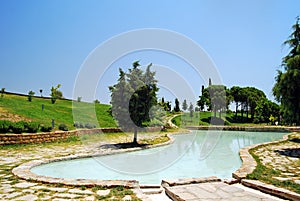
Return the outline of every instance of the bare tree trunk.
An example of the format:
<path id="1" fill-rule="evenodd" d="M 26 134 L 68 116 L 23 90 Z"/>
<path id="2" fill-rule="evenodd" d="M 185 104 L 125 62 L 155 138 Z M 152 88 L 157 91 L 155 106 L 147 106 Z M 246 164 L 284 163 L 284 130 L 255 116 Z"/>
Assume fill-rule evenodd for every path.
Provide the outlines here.
<path id="1" fill-rule="evenodd" d="M 236 102 L 236 107 L 235 111 L 236 110 L 235 116 L 237 119 L 238 106 L 238 102 Z"/>
<path id="2" fill-rule="evenodd" d="M 137 144 L 137 131 L 138 133 L 137 128 L 136 126 L 134 129 L 134 136 L 133 143 L 136 144 Z"/>
<path id="3" fill-rule="evenodd" d="M 217 111 L 215 105 L 213 111 L 214 109 L 214 116 L 216 119 L 216 115 Z"/>

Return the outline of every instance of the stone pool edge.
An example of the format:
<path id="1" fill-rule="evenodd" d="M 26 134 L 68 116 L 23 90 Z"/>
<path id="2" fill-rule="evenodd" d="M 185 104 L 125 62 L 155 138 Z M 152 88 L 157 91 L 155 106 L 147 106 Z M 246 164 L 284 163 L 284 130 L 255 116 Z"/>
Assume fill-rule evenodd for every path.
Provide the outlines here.
<path id="1" fill-rule="evenodd" d="M 174 143 L 174 139 L 170 134 L 166 134 L 170 140 L 166 142 L 159 144 L 153 145 L 149 145 L 144 147 L 140 147 L 130 148 L 122 150 L 118 149 L 119 150 L 113 150 L 109 153 L 87 154 L 78 154 L 61 157 L 57 157 L 50 159 L 46 159 L 32 160 L 24 163 L 12 169 L 12 174 L 22 179 L 31 181 L 44 183 L 49 184 L 62 184 L 68 186 L 98 186 L 111 188 L 113 187 L 122 186 L 130 188 L 138 188 L 140 185 L 137 180 L 110 180 L 84 179 L 62 178 L 58 178 L 46 176 L 38 175 L 31 172 L 31 169 L 37 166 L 59 161 L 72 160 L 84 158 L 88 158 L 108 155 L 119 154 L 123 153 L 136 151 L 144 149 L 147 149 L 164 146 Z"/>
<path id="2" fill-rule="evenodd" d="M 300 194 L 291 191 L 284 188 L 277 187 L 273 185 L 264 183 L 264 182 L 257 180 L 252 180 L 246 179 L 247 175 L 252 173 L 256 168 L 257 164 L 255 160 L 252 156 L 249 151 L 260 146 L 276 144 L 284 141 L 288 140 L 288 136 L 292 133 L 288 133 L 290 134 L 284 135 L 282 139 L 271 142 L 267 142 L 253 145 L 240 149 L 240 157 L 242 161 L 242 164 L 240 168 L 233 173 L 232 172 L 232 177 L 245 186 L 258 190 L 262 192 L 286 199 L 291 200 L 300 200 Z"/>
<path id="3" fill-rule="evenodd" d="M 233 173 L 232 172 L 232 177 L 240 181 L 243 179 L 246 179 L 246 176 L 254 171 L 257 165 L 256 161 L 255 160 L 252 156 L 249 151 L 260 146 L 276 144 L 280 142 L 282 142 L 288 140 L 288 136 L 292 133 L 288 133 L 290 134 L 284 135 L 282 139 L 271 142 L 266 142 L 248 146 L 240 149 L 239 154 L 242 161 L 242 164 L 240 168 Z"/>

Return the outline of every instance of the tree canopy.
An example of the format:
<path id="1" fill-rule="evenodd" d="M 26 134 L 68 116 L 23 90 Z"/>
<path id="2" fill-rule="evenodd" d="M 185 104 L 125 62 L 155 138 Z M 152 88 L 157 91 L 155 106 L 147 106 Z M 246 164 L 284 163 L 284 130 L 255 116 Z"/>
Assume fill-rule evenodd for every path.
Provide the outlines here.
<path id="1" fill-rule="evenodd" d="M 180 105 L 179 107 L 180 104 L 178 98 L 176 98 L 175 101 L 174 112 L 180 112 Z"/>
<path id="2" fill-rule="evenodd" d="M 199 98 L 197 104 L 202 111 L 206 105 L 207 110 L 214 112 L 214 118 L 219 111 L 219 118 L 221 118 L 221 113 L 226 111 L 231 102 L 235 103 L 235 117 L 233 120 L 236 122 L 246 122 L 263 123 L 267 123 L 271 121 L 270 118 L 272 119 L 272 123 L 279 120 L 279 105 L 268 100 L 264 92 L 254 87 L 244 87 L 234 86 L 229 89 L 223 85 L 211 85 L 206 88 L 202 87 L 202 94 Z M 241 112 L 241 116 L 237 116 L 239 110 Z M 243 115 L 246 114 L 246 117 Z"/>
<path id="3" fill-rule="evenodd" d="M 281 109 L 284 121 L 288 124 L 293 124 L 300 125 L 300 95 L 299 97 L 300 91 L 300 27 L 299 22 L 300 18 L 298 16 L 296 22 L 293 26 L 293 31 L 289 38 L 283 44 L 289 46 L 290 50 L 288 54 L 283 58 L 282 63 L 283 71 L 278 70 L 276 78 L 275 77 L 276 82 L 273 88 L 273 94 L 277 101 L 281 103 Z"/>
<path id="4" fill-rule="evenodd" d="M 119 78 L 117 83 L 109 88 L 111 92 L 112 113 L 114 117 L 117 121 L 120 127 L 124 129 L 130 129 L 134 131 L 134 137 L 133 142 L 137 144 L 137 134 L 138 128 L 144 127 L 147 123 L 151 121 L 150 115 L 152 108 L 157 105 L 157 99 L 156 94 L 159 89 L 156 87 L 157 80 L 155 80 L 155 73 L 150 70 L 152 64 L 149 64 L 145 72 L 141 69 L 138 60 L 132 64 L 133 68 L 129 69 L 129 73 L 125 73 L 122 69 L 119 69 Z M 154 114 L 153 110 L 151 114 Z"/>
<path id="5" fill-rule="evenodd" d="M 51 95 L 50 93 L 51 99 L 52 104 L 53 104 L 55 103 L 57 99 L 59 99 L 63 98 L 63 94 L 62 93 L 59 89 L 61 86 L 61 84 L 59 84 L 55 87 L 52 86 L 51 91 Z"/>

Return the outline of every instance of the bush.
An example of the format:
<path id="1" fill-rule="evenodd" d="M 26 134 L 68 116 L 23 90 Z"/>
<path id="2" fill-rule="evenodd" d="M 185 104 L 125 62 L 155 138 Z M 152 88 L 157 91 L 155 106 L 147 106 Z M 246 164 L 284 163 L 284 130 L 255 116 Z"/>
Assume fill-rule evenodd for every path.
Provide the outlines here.
<path id="1" fill-rule="evenodd" d="M 85 128 L 91 129 L 96 128 L 96 125 L 90 123 L 86 123 L 85 126 Z"/>
<path id="2" fill-rule="evenodd" d="M 52 130 L 52 126 L 42 125 L 41 124 L 40 129 L 42 132 L 50 132 Z"/>
<path id="3" fill-rule="evenodd" d="M 9 132 L 12 125 L 12 122 L 5 120 L 0 120 L 0 133 L 8 133 Z"/>
<path id="4" fill-rule="evenodd" d="M 83 123 L 77 122 L 75 122 L 74 125 L 75 128 L 84 128 L 84 127 Z"/>
<path id="5" fill-rule="evenodd" d="M 86 123 L 84 124 L 80 122 L 75 122 L 74 125 L 75 128 L 86 128 L 91 129 L 96 128 L 96 125 L 91 123 Z"/>
<path id="6" fill-rule="evenodd" d="M 59 130 L 66 131 L 68 131 L 68 127 L 64 124 L 61 124 L 58 126 Z"/>
<path id="7" fill-rule="evenodd" d="M 25 126 L 27 132 L 30 133 L 35 133 L 39 130 L 40 124 L 35 122 L 28 122 Z"/>
<path id="8" fill-rule="evenodd" d="M 149 124 L 150 127 L 161 126 L 165 125 L 163 123 L 163 122 L 157 119 L 153 119 L 155 120 L 152 120 Z"/>
<path id="9" fill-rule="evenodd" d="M 21 133 L 26 131 L 25 127 L 27 123 L 22 121 L 18 122 L 17 122 L 13 124 L 12 123 L 11 129 L 13 133 L 17 134 L 21 134 Z"/>
<path id="10" fill-rule="evenodd" d="M 254 124 L 259 124 L 260 123 L 260 119 L 259 118 L 255 118 L 253 121 Z"/>

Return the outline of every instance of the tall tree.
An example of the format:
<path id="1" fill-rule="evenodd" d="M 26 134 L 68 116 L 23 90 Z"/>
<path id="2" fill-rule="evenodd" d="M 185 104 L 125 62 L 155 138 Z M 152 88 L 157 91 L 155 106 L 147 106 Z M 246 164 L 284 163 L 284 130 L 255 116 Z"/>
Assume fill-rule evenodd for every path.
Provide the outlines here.
<path id="1" fill-rule="evenodd" d="M 194 108 L 192 103 L 191 102 L 189 107 L 190 117 L 192 121 L 194 110 Z"/>
<path id="2" fill-rule="evenodd" d="M 180 104 L 178 99 L 176 97 L 175 101 L 174 112 L 180 112 L 180 105 L 179 107 Z"/>
<path id="3" fill-rule="evenodd" d="M 208 88 L 204 88 L 204 87 L 202 84 L 201 96 L 199 96 L 199 100 L 197 101 L 197 105 L 199 106 L 201 111 L 203 111 L 205 107 L 205 104 L 208 108 L 208 110 L 211 110 L 211 105 L 209 93 Z"/>
<path id="4" fill-rule="evenodd" d="M 188 107 L 186 99 L 185 98 L 182 104 L 182 108 L 185 112 L 186 111 Z"/>
<path id="5" fill-rule="evenodd" d="M 227 104 L 226 97 L 226 87 L 223 85 L 212 85 L 208 87 L 209 95 L 210 95 L 211 109 L 212 109 L 214 113 L 214 117 L 216 117 L 217 110 L 218 112 L 219 110 L 219 117 L 221 118 L 222 109 L 223 110 L 227 108 L 226 102 Z"/>
<path id="6" fill-rule="evenodd" d="M 258 105 L 260 101 L 264 101 L 267 100 L 266 96 L 264 92 L 254 87 L 246 87 L 247 101 L 247 106 L 248 106 L 250 110 L 251 120 L 252 122 L 254 119 L 256 106 Z M 248 109 L 247 111 L 247 119 L 248 117 Z"/>
<path id="7" fill-rule="evenodd" d="M 300 18 L 297 16 L 296 22 L 293 26 L 293 31 L 289 38 L 283 43 L 290 47 L 290 52 L 284 57 L 282 61 L 282 66 L 284 67 L 284 71 L 278 70 L 278 74 L 275 78 L 276 82 L 273 88 L 273 94 L 276 100 L 281 103 L 281 107 L 284 121 L 289 124 L 293 124 L 300 125 L 300 95 L 299 97 L 300 91 L 300 27 L 299 22 Z"/>
<path id="8" fill-rule="evenodd" d="M 131 124 L 132 122 L 130 118 L 129 111 L 129 102 L 131 95 L 132 90 L 130 86 L 126 80 L 126 76 L 125 72 L 121 69 L 119 69 L 119 78 L 117 84 L 116 84 L 108 88 L 111 92 L 111 101 L 112 109 L 111 107 L 112 114 L 115 119 L 118 123 L 120 127 L 126 129 L 134 127 Z"/>
<path id="9" fill-rule="evenodd" d="M 110 87 L 111 95 L 112 113 L 115 119 L 117 120 L 120 127 L 126 129 L 133 129 L 134 135 L 133 142 L 137 144 L 137 136 L 138 128 L 143 127 L 146 123 L 150 121 L 150 109 L 154 108 L 155 105 L 157 105 L 157 99 L 156 94 L 159 89 L 156 87 L 157 80 L 154 79 L 155 73 L 150 70 L 151 64 L 147 66 L 146 73 L 138 67 L 140 66 L 139 62 L 135 62 L 132 64 L 133 68 L 126 74 L 122 69 L 119 70 L 120 72 L 119 78 L 117 84 Z"/>
<path id="10" fill-rule="evenodd" d="M 232 98 L 233 96 L 233 100 L 235 103 L 235 117 L 237 118 L 238 107 L 239 107 L 241 100 L 240 93 L 241 95 L 241 88 L 238 86 L 235 86 L 231 87 L 230 91 Z"/>

